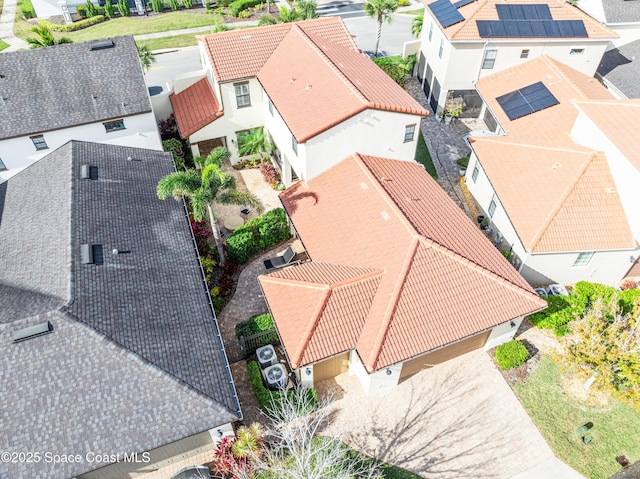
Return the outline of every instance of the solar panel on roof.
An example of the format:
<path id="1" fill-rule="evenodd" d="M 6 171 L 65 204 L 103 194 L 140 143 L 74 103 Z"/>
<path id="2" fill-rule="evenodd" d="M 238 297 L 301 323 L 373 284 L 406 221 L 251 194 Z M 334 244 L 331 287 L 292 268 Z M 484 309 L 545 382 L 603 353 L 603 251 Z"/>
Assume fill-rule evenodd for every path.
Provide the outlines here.
<path id="1" fill-rule="evenodd" d="M 476 0 L 460 0 L 456 2 L 452 5 L 457 9 L 460 8 L 474 2 Z"/>
<path id="2" fill-rule="evenodd" d="M 459 13 L 454 5 L 448 0 L 439 0 L 429 5 L 429 7 L 443 28 L 453 25 L 462 21 L 464 21 L 464 17 Z"/>
<path id="3" fill-rule="evenodd" d="M 496 99 L 500 106 L 511 121 L 547 108 L 560 103 L 541 81 L 520 89 L 501 96 Z"/>
<path id="4" fill-rule="evenodd" d="M 532 20 L 552 20 L 552 18 L 548 5 L 511 4 L 511 5 L 496 4 L 496 7 L 498 14 L 500 20 L 515 20 L 519 21 Z"/>
<path id="5" fill-rule="evenodd" d="M 498 37 L 505 38 L 567 38 L 588 37 L 586 29 L 582 20 L 476 20 L 476 24 L 481 38 L 494 38 Z"/>

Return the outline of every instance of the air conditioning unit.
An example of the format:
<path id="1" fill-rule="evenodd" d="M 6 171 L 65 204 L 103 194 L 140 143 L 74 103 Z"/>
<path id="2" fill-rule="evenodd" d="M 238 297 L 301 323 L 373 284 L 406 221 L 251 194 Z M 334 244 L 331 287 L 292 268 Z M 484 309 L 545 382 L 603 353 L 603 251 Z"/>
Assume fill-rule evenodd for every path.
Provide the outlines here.
<path id="1" fill-rule="evenodd" d="M 264 374 L 267 385 L 268 388 L 273 390 L 278 389 L 285 389 L 288 381 L 287 371 L 283 365 L 278 363 L 268 367 L 264 370 Z"/>
<path id="2" fill-rule="evenodd" d="M 261 369 L 264 369 L 270 366 L 274 365 L 278 362 L 276 352 L 272 345 L 267 345 L 257 349 L 256 352 L 258 363 Z"/>

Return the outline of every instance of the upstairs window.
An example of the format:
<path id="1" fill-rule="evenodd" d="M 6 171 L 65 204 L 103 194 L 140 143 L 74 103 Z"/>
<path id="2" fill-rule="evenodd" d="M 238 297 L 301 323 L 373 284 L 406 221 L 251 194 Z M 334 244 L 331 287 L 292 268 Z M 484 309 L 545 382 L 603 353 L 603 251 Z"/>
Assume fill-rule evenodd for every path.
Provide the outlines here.
<path id="1" fill-rule="evenodd" d="M 414 125 L 409 125 L 405 126 L 405 129 L 404 142 L 410 142 L 414 140 L 416 125 L 417 124 L 412 124 Z"/>
<path id="2" fill-rule="evenodd" d="M 581 252 L 583 253 L 579 253 L 575 261 L 574 262 L 573 267 L 587 266 L 591 260 L 594 254 L 594 252 Z"/>
<path id="3" fill-rule="evenodd" d="M 434 28 L 433 22 L 431 22 L 430 25 L 428 36 L 428 40 L 431 41 L 432 41 L 433 32 L 433 28 Z"/>
<path id="4" fill-rule="evenodd" d="M 493 49 L 489 49 L 485 51 L 485 53 L 482 65 L 482 69 L 493 69 L 495 64 L 495 62 L 497 55 L 497 50 Z"/>
<path id="5" fill-rule="evenodd" d="M 1 159 L 0 160 L 0 171 L 2 171 L 7 169 L 5 165 Z"/>
<path id="6" fill-rule="evenodd" d="M 296 139 L 292 133 L 292 148 L 295 154 L 297 155 L 298 153 L 298 143 Z"/>
<path id="7" fill-rule="evenodd" d="M 122 120 L 123 119 L 119 120 L 108 122 L 103 123 L 103 124 L 105 128 L 106 132 L 111 132 L 125 129 L 124 121 Z"/>
<path id="8" fill-rule="evenodd" d="M 575 49 L 571 49 L 570 51 L 570 55 L 581 55 L 584 53 L 584 49 L 582 48 L 577 48 Z"/>
<path id="9" fill-rule="evenodd" d="M 527 59 L 529 56 L 530 50 L 528 49 L 524 49 L 521 51 L 520 58 L 523 59 Z"/>
<path id="10" fill-rule="evenodd" d="M 439 48 L 439 52 L 438 55 L 441 60 L 443 53 L 443 43 L 444 45 L 443 39 L 441 39 Z"/>
<path id="11" fill-rule="evenodd" d="M 234 84 L 235 93 L 236 97 L 237 104 L 237 108 L 247 107 L 251 106 L 250 94 L 249 83 L 247 82 L 240 83 Z"/>
<path id="12" fill-rule="evenodd" d="M 472 173 L 472 179 L 474 183 L 476 183 L 479 173 L 479 168 L 477 164 L 477 162 Z"/>
<path id="13" fill-rule="evenodd" d="M 273 116 L 273 105 L 270 99 L 268 97 L 267 99 L 268 109 L 269 113 Z"/>
<path id="14" fill-rule="evenodd" d="M 493 217 L 494 214 L 497 206 L 497 200 L 495 195 L 494 195 L 489 206 L 488 211 L 488 215 L 489 217 Z"/>
<path id="15" fill-rule="evenodd" d="M 43 136 L 44 135 L 36 135 L 38 136 L 34 136 L 30 137 L 37 151 L 38 150 L 44 150 L 49 148 Z"/>

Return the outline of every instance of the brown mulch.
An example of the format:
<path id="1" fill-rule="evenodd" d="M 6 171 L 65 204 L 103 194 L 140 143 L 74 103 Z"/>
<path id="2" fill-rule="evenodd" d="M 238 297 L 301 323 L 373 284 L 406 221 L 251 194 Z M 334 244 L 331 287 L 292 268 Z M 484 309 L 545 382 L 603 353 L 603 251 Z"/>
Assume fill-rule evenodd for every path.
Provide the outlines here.
<path id="1" fill-rule="evenodd" d="M 487 351 L 491 360 L 494 364 L 505 380 L 511 387 L 516 383 L 525 379 L 536 370 L 539 364 L 541 357 L 537 348 L 531 343 L 525 340 L 521 340 L 529 352 L 529 359 L 521 365 L 515 368 L 507 370 L 503 370 L 497 363 L 495 356 L 495 352 L 497 348 L 493 348 Z"/>

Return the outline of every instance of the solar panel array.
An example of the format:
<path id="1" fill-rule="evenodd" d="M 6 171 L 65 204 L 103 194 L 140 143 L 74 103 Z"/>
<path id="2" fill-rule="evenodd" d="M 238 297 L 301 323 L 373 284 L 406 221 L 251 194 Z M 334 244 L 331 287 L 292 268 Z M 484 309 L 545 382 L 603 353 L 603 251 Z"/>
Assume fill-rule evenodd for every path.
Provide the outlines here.
<path id="1" fill-rule="evenodd" d="M 462 21 L 464 21 L 464 17 L 458 12 L 456 7 L 448 0 L 439 0 L 428 5 L 429 7 L 443 28 L 453 25 Z"/>
<path id="2" fill-rule="evenodd" d="M 560 103 L 541 81 L 520 89 L 501 96 L 496 99 L 500 106 L 511 121 L 547 108 Z"/>
<path id="3" fill-rule="evenodd" d="M 477 20 L 476 24 L 481 38 L 560 38 L 585 38 L 589 36 L 582 20 L 553 20 L 548 5 L 513 4 L 509 5 L 496 4 L 499 20 Z"/>
<path id="4" fill-rule="evenodd" d="M 472 3 L 477 0 L 459 0 L 453 4 L 456 9 L 460 8 L 471 3 Z"/>
<path id="5" fill-rule="evenodd" d="M 500 20 L 496 21 L 490 20 L 476 20 L 480 38 L 537 38 L 541 37 L 556 38 L 587 38 L 588 34 L 582 20 L 542 20 L 534 21 Z"/>

